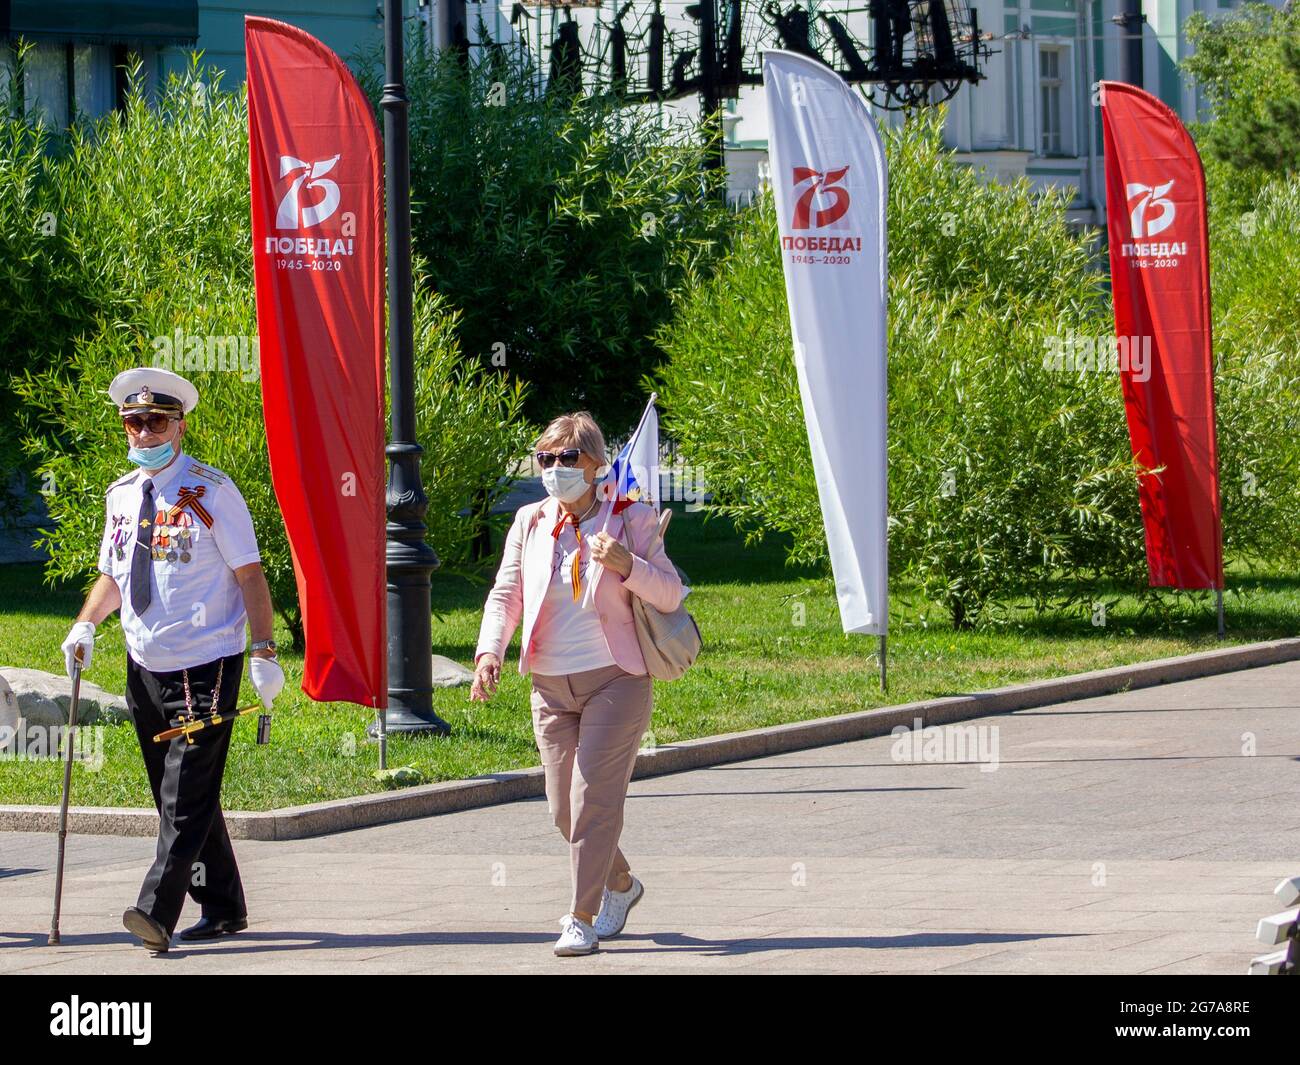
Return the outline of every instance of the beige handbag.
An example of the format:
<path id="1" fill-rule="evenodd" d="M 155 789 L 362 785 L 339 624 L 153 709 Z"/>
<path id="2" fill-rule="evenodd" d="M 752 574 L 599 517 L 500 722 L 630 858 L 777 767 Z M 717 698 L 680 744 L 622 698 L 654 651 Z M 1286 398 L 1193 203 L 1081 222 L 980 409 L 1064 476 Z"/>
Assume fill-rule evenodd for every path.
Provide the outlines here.
<path id="1" fill-rule="evenodd" d="M 674 680 L 682 676 L 696 659 L 702 647 L 702 636 L 695 620 L 681 603 L 673 612 L 664 613 L 633 593 L 632 606 L 637 638 L 649 674 L 655 679 Z M 662 539 L 673 512 L 665 508 L 660 516 L 657 536 Z"/>

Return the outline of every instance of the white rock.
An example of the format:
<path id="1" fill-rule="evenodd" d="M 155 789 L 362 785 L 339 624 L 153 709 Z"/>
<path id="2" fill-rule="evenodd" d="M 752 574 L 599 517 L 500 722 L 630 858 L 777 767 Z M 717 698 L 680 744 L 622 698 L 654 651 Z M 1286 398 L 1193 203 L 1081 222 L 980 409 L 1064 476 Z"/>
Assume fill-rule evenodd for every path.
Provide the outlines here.
<path id="1" fill-rule="evenodd" d="M 31 726 L 67 725 L 72 683 L 68 677 L 20 667 L 0 667 L 0 674 L 16 698 L 19 715 Z M 79 692 L 78 724 L 111 724 L 131 719 L 124 698 L 107 692 L 83 678 Z"/>
<path id="2" fill-rule="evenodd" d="M 474 677 L 473 671 L 445 656 L 434 654 L 432 657 L 433 687 L 452 687 L 471 684 Z"/>

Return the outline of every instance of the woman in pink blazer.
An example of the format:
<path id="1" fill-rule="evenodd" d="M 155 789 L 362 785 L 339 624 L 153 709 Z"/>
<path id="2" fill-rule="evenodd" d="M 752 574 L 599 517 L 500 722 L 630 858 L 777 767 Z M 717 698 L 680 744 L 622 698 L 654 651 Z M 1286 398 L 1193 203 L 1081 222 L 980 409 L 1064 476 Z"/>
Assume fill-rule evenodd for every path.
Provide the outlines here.
<path id="1" fill-rule="evenodd" d="M 644 890 L 618 846 L 627 787 L 652 709 L 652 684 L 636 636 L 631 603 L 633 594 L 662 611 L 675 610 L 683 595 L 682 583 L 659 538 L 656 510 L 644 503 L 623 501 L 614 515 L 614 501 L 599 490 L 606 467 L 604 435 L 585 410 L 555 418 L 537 441 L 536 450 L 547 498 L 517 510 L 493 588 L 487 598 L 477 645 L 471 699 L 485 701 L 496 691 L 507 647 L 521 619 L 523 623 L 519 673 L 532 673 L 531 715 L 543 766 L 550 814 L 570 846 L 573 887 L 571 910 L 561 920 L 562 932 L 554 951 L 562 956 L 592 953 L 601 939 L 617 935 Z"/>

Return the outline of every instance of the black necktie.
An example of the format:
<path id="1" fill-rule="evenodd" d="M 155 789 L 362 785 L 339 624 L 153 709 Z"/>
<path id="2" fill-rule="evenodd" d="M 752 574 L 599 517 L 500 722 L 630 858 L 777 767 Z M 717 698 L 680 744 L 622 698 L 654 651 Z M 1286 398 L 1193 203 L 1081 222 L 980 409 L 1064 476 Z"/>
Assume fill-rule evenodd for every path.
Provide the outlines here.
<path id="1" fill-rule="evenodd" d="M 155 516 L 152 481 L 147 479 L 142 484 L 142 499 L 140 507 L 130 574 L 130 598 L 132 607 L 137 616 L 143 615 L 151 600 L 152 543 L 153 523 Z"/>

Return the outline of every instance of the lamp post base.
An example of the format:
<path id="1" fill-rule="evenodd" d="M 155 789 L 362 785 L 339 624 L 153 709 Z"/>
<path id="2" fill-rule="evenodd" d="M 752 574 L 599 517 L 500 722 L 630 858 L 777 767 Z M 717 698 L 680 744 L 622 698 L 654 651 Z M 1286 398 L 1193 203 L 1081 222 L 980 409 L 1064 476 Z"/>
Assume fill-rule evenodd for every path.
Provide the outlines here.
<path id="1" fill-rule="evenodd" d="M 387 712 L 387 732 L 389 736 L 399 733 L 406 735 L 415 734 L 427 734 L 439 736 L 447 736 L 451 734 L 451 726 L 432 711 L 424 711 L 429 716 L 424 716 L 404 707 L 394 706 L 391 702 Z M 366 733 L 369 738 L 377 739 L 379 735 L 378 721 L 373 721 L 367 728 Z M 390 700 L 394 693 L 390 688 Z"/>

